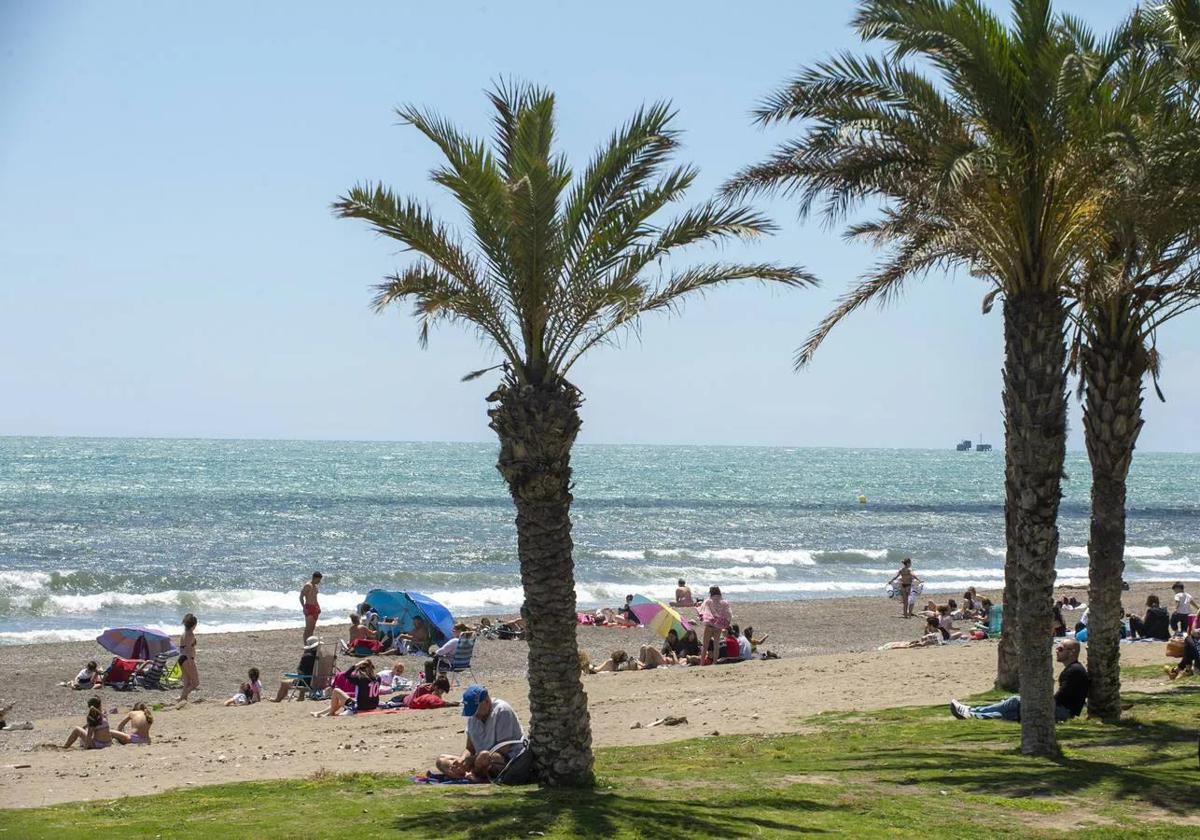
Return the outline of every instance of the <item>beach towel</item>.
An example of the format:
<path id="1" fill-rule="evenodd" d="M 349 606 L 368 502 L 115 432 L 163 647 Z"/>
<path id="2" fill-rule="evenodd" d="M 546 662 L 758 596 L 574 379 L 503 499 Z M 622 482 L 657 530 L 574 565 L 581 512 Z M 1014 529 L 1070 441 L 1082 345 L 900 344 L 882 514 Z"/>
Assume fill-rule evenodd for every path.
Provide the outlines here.
<path id="1" fill-rule="evenodd" d="M 420 784 L 438 784 L 457 785 L 480 784 L 487 784 L 487 782 L 469 779 L 452 779 L 447 777 L 442 774 L 434 772 L 431 772 L 426 774 L 412 777 L 412 782 Z"/>
<path id="2" fill-rule="evenodd" d="M 595 624 L 595 619 L 592 614 L 584 612 L 577 612 L 577 623 L 581 625 L 588 625 L 590 626 Z"/>

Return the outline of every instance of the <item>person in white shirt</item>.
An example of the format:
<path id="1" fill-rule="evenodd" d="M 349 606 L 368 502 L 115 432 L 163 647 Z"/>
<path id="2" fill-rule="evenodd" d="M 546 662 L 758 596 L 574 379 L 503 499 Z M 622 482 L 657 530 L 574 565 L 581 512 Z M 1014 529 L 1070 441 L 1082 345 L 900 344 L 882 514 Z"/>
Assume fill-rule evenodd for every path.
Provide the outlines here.
<path id="1" fill-rule="evenodd" d="M 462 715 L 468 718 L 466 728 L 466 750 L 460 755 L 443 754 L 436 761 L 437 770 L 450 779 L 470 778 L 479 781 L 493 780 L 511 760 L 515 759 L 526 749 L 522 727 L 515 712 L 508 703 L 500 699 L 492 699 L 484 686 L 472 684 L 464 691 L 462 699 Z"/>
<path id="2" fill-rule="evenodd" d="M 1171 587 L 1174 593 L 1173 600 L 1173 611 L 1170 621 L 1170 628 L 1173 633 L 1186 634 L 1189 630 L 1195 605 L 1195 598 L 1185 591 L 1185 585 L 1181 582 L 1177 582 Z"/>
<path id="3" fill-rule="evenodd" d="M 439 663 L 445 663 L 441 669 L 445 670 L 456 655 L 462 634 L 470 631 L 470 626 L 460 622 L 453 626 L 453 635 L 446 642 L 439 647 L 430 649 L 431 659 L 426 661 L 424 668 L 425 682 L 431 682 L 436 678 Z"/>

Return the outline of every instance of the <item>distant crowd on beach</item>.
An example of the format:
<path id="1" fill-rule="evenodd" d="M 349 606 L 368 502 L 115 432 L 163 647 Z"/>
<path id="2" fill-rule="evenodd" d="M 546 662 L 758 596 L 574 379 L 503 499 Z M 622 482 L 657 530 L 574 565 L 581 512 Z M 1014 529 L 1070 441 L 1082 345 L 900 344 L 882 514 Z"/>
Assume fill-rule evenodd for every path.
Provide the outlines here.
<path id="1" fill-rule="evenodd" d="M 469 718 L 467 748 L 462 754 L 440 756 L 427 779 L 493 779 L 506 771 L 525 748 L 521 726 L 510 706 L 475 684 L 464 689 L 461 701 L 450 701 L 451 679 L 465 660 L 468 667 L 476 638 L 521 639 L 525 631 L 522 619 L 482 620 L 474 626 L 455 621 L 449 636 L 418 615 L 402 626 L 393 616 L 383 616 L 367 601 L 350 614 L 348 637 L 329 645 L 316 634 L 322 574 L 315 571 L 300 590 L 299 601 L 304 620 L 303 639 L 296 671 L 280 675 L 272 693 L 264 688 L 261 670 L 253 666 L 223 705 L 233 707 L 308 698 L 325 701 L 315 718 L 460 706 Z M 669 604 L 628 594 L 622 605 L 578 613 L 579 623 L 616 628 L 651 626 L 662 638 L 662 644 L 642 644 L 636 652 L 616 647 L 603 663 L 593 664 L 581 651 L 580 670 L 588 675 L 684 666 L 728 665 L 778 656 L 760 648 L 769 638 L 735 622 L 734 608 L 715 584 L 701 601 L 681 577 Z M 916 648 L 997 637 L 1003 626 L 1003 607 L 969 587 L 959 599 L 931 600 L 916 608 L 924 583 L 907 557 L 889 583 L 889 595 L 900 600 L 902 618 L 922 617 L 925 622 L 917 638 L 884 644 L 881 649 Z M 162 654 L 145 660 L 116 657 L 106 669 L 91 660 L 66 686 L 81 690 L 142 687 L 180 689 L 177 703 L 184 704 L 201 685 L 197 659 L 197 616 L 184 615 L 173 667 Z M 1178 662 L 1166 669 L 1171 679 L 1200 671 L 1200 630 L 1197 626 L 1197 602 L 1181 581 L 1173 584 L 1169 611 L 1157 594 L 1148 595 L 1143 615 L 1127 614 L 1123 635 L 1129 639 L 1165 641 Z M 1088 674 L 1078 655 L 1087 638 L 1088 608 L 1072 595 L 1062 595 L 1053 608 L 1061 672 L 1058 700 L 1060 720 L 1079 715 L 1087 696 Z M 151 745 L 155 706 L 137 701 L 113 727 L 98 695 L 89 698 L 83 724 L 72 727 L 62 748 L 102 749 L 112 745 Z M 1019 718 L 1019 696 L 982 708 L 951 701 L 954 716 L 1012 720 Z M 403 662 L 378 665 L 374 656 L 415 654 L 426 657 L 415 679 L 409 679 Z M 0 703 L 0 729 L 32 728 L 32 724 L 4 721 L 13 704 Z M 339 653 L 358 660 L 339 672 L 335 666 Z"/>

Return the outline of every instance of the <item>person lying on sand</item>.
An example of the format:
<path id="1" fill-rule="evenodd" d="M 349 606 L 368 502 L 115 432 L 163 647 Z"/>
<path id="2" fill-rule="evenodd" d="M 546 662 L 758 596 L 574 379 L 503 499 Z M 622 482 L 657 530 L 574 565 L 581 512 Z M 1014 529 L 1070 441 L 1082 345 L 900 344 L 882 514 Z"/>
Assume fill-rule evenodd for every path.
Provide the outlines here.
<path id="1" fill-rule="evenodd" d="M 675 629 L 670 629 L 660 650 L 652 645 L 642 645 L 639 654 L 639 661 L 643 668 L 648 669 L 687 662 L 683 643 Z"/>
<path id="2" fill-rule="evenodd" d="M 413 709 L 433 709 L 459 705 L 457 701 L 445 701 L 445 696 L 450 690 L 450 684 L 448 678 L 444 676 L 440 676 L 431 683 L 425 683 L 418 686 L 410 693 L 399 698 L 405 707 Z"/>
<path id="3" fill-rule="evenodd" d="M 118 733 L 124 733 L 126 726 L 130 726 L 133 731 L 129 735 L 129 740 L 125 743 L 140 745 L 147 745 L 151 743 L 150 729 L 153 723 L 153 715 L 144 702 L 139 702 L 134 704 L 130 712 L 117 724 Z"/>
<path id="4" fill-rule="evenodd" d="M 9 723 L 6 719 L 7 714 L 14 708 L 16 702 L 8 702 L 0 701 L 0 731 L 9 730 L 33 730 L 33 724 L 30 720 L 20 723 Z"/>
<path id="5" fill-rule="evenodd" d="M 590 669 L 590 674 L 623 671 L 634 671 L 642 669 L 642 663 L 630 659 L 626 651 L 618 649 L 611 652 L 609 659 L 599 666 Z"/>
<path id="6" fill-rule="evenodd" d="M 627 619 L 612 608 L 605 607 L 596 610 L 593 615 L 595 626 L 636 627 L 638 622 Z"/>
<path id="7" fill-rule="evenodd" d="M 926 621 L 923 634 L 917 639 L 910 641 L 901 641 L 893 642 L 880 646 L 879 650 L 916 648 L 941 644 L 943 638 L 938 619 L 930 616 Z"/>

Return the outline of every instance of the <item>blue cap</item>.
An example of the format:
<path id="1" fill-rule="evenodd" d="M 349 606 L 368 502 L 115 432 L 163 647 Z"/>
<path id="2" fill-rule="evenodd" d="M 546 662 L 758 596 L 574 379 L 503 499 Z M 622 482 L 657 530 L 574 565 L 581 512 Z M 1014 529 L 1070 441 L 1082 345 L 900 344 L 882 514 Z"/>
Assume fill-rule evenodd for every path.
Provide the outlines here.
<path id="1" fill-rule="evenodd" d="M 473 716 L 476 712 L 481 701 L 488 697 L 487 689 L 483 686 L 478 684 L 472 684 L 464 690 L 462 698 L 462 712 L 463 716 Z"/>

